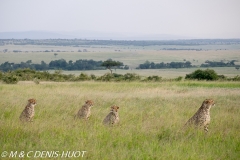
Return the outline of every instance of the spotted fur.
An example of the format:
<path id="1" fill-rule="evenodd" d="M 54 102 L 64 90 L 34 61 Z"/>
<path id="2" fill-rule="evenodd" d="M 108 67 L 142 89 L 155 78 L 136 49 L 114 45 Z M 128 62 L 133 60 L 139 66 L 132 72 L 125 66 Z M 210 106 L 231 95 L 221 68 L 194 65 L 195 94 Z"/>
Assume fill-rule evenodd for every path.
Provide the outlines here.
<path id="1" fill-rule="evenodd" d="M 91 108 L 93 105 L 93 101 L 89 100 L 87 100 L 84 105 L 83 105 L 81 109 L 80 108 L 76 116 L 74 117 L 76 118 L 85 119 L 89 119 L 89 118 L 91 114 Z"/>
<path id="2" fill-rule="evenodd" d="M 106 125 L 113 125 L 119 122 L 119 118 L 118 111 L 119 107 L 115 105 L 114 105 L 112 106 L 111 107 L 110 112 L 105 118 L 103 121 L 103 124 Z"/>
<path id="3" fill-rule="evenodd" d="M 35 114 L 34 108 L 36 104 L 37 104 L 35 99 L 30 99 L 29 98 L 28 103 L 25 108 L 22 112 L 19 118 L 20 118 L 21 121 L 23 121 L 27 122 L 32 121 Z"/>
<path id="4" fill-rule="evenodd" d="M 189 119 L 185 125 L 189 125 L 194 124 L 194 125 L 199 127 L 203 127 L 205 132 L 208 132 L 208 126 L 210 123 L 210 111 L 211 107 L 215 105 L 215 104 L 214 100 L 210 99 L 205 99 L 207 100 L 204 100 L 201 106 L 195 114 Z"/>

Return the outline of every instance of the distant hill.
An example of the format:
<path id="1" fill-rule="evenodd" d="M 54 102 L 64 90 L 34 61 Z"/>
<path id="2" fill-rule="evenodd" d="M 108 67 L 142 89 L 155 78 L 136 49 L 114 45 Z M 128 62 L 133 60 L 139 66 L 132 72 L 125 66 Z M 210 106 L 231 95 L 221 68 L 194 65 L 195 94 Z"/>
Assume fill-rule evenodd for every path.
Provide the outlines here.
<path id="1" fill-rule="evenodd" d="M 0 39 L 27 39 L 25 38 L 30 39 L 59 39 L 57 38 L 65 39 L 69 39 L 73 38 L 73 37 L 52 32 L 38 31 L 28 31 L 24 32 L 0 32 Z"/>
<path id="2" fill-rule="evenodd" d="M 59 32 L 39 31 L 28 31 L 24 32 L 0 32 L 0 39 L 72 39 L 76 38 L 81 39 L 88 39 L 107 40 L 111 40 L 109 39 L 116 40 L 168 40 L 187 39 L 191 39 L 195 37 L 187 37 L 174 35 L 162 34 L 155 34 L 157 35 L 152 34 L 148 35 L 140 34 L 132 34 L 124 33 L 126 34 L 114 33 L 94 32 L 90 31 L 86 31 L 66 32 Z"/>

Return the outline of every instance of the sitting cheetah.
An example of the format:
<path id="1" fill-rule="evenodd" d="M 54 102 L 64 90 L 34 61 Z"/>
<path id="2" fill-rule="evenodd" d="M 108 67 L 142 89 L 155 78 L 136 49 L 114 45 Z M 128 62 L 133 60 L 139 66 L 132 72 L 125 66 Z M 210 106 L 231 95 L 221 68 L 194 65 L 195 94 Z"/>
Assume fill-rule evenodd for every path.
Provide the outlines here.
<path id="1" fill-rule="evenodd" d="M 205 132 L 208 132 L 208 126 L 210 122 L 210 108 L 215 105 L 215 104 L 214 100 L 210 99 L 205 99 L 207 100 L 203 101 L 202 105 L 194 115 L 189 119 L 185 125 L 193 124 L 199 127 L 204 127 Z"/>
<path id="2" fill-rule="evenodd" d="M 30 99 L 29 98 L 28 103 L 25 108 L 22 112 L 19 118 L 20 118 L 21 121 L 23 121 L 27 122 L 32 121 L 33 118 L 35 113 L 34 108 L 34 107 L 36 104 L 36 100 L 34 99 Z"/>
<path id="3" fill-rule="evenodd" d="M 76 116 L 74 117 L 77 118 L 84 119 L 88 119 L 91 114 L 91 110 L 90 110 L 93 105 L 93 101 L 89 100 L 87 100 L 84 105 L 83 105 L 81 109 L 80 108 Z"/>
<path id="4" fill-rule="evenodd" d="M 110 112 L 105 118 L 103 121 L 103 124 L 106 125 L 112 125 L 119 122 L 119 118 L 118 111 L 119 107 L 115 105 L 111 106 L 111 108 Z"/>

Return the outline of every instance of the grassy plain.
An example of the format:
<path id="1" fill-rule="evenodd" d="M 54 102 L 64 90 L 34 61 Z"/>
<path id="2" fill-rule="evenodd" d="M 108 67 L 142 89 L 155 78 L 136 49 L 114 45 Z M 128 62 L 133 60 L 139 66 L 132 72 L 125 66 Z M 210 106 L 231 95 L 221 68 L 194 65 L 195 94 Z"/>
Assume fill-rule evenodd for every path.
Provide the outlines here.
<path id="1" fill-rule="evenodd" d="M 224 50 L 225 46 L 218 45 L 211 47 L 211 45 L 207 46 L 174 46 L 181 49 L 185 47 L 188 48 L 194 47 L 198 49 L 204 48 L 200 51 L 191 50 L 162 50 L 162 48 L 175 47 L 173 46 L 150 46 L 146 47 L 132 46 L 86 46 L 82 47 L 60 46 L 52 46 L 30 45 L 25 45 L 21 46 L 17 45 L 6 45 L 4 46 L 0 46 L 0 64 L 7 61 L 16 63 L 25 62 L 28 60 L 32 60 L 33 63 L 40 63 L 42 60 L 48 63 L 53 60 L 64 59 L 68 61 L 71 60 L 86 59 L 101 60 L 103 61 L 110 58 L 116 60 L 123 62 L 127 65 L 129 65 L 132 69 L 136 68 L 139 64 L 143 63 L 147 60 L 151 62 L 155 62 L 158 63 L 163 62 L 165 63 L 174 61 L 177 62 L 183 62 L 184 59 L 191 62 L 194 65 L 199 65 L 203 63 L 207 60 L 216 61 L 227 60 L 236 60 L 240 61 L 240 53 L 239 55 L 240 45 L 237 50 L 233 45 L 228 45 L 229 50 Z M 88 52 L 78 52 L 79 48 L 80 50 L 87 49 Z M 13 50 L 19 50 L 23 52 L 14 53 Z M 5 53 L 1 52 L 5 49 L 9 51 Z M 54 52 L 58 54 L 57 56 L 54 56 Z M 223 48 L 220 50 L 215 48 Z M 43 52 L 47 50 L 51 52 Z M 58 49 L 61 52 L 57 52 Z"/>
<path id="2" fill-rule="evenodd" d="M 139 75 L 144 77 L 149 76 L 156 75 L 167 79 L 171 78 L 175 78 L 180 77 L 178 76 L 185 77 L 187 73 L 188 74 L 193 72 L 198 69 L 202 69 L 204 70 L 207 68 L 184 68 L 180 69 L 151 69 L 141 70 L 137 69 L 125 70 L 118 70 L 120 69 L 114 70 L 113 68 L 113 73 L 122 74 L 131 73 L 135 73 Z M 224 75 L 228 77 L 234 77 L 238 75 L 240 75 L 240 70 L 236 70 L 235 67 L 216 67 L 212 68 L 208 68 L 214 70 L 220 75 Z M 90 70 L 88 71 L 63 71 L 64 74 L 69 74 L 80 75 L 81 73 L 85 73 L 89 75 L 93 74 L 97 76 L 101 76 L 107 73 L 111 73 L 110 72 L 109 70 Z M 53 70 L 48 72 L 53 73 L 56 72 Z"/>
<path id="3" fill-rule="evenodd" d="M 240 156 L 240 110 L 239 106 L 240 102 L 240 82 L 208 82 L 190 81 L 153 83 L 137 82 L 92 82 L 66 82 L 62 83 L 52 82 L 41 82 L 38 86 L 32 82 L 20 82 L 15 85 L 0 84 L 0 147 L 1 145 L 0 154 L 4 151 L 26 151 L 60 151 L 87 151 L 82 159 L 152 159 L 233 159 L 238 159 Z M 205 98 L 213 98 L 217 105 L 211 109 L 211 123 L 209 129 L 209 133 L 205 134 L 202 130 L 196 130 L 192 129 L 182 130 L 184 124 L 196 111 L 200 106 L 202 102 Z M 36 98 L 38 103 L 35 109 L 35 115 L 34 122 L 24 124 L 20 123 L 18 118 L 29 98 Z M 92 115 L 89 121 L 74 120 L 74 116 L 87 98 L 92 100 L 96 103 L 92 109 Z M 101 122 L 108 113 L 111 105 L 117 104 L 119 107 L 120 124 L 113 127 L 104 127 Z M 61 160 L 60 156 L 56 157 Z"/>
<path id="4" fill-rule="evenodd" d="M 162 62 L 166 63 L 174 61 L 175 62 L 183 62 L 184 59 L 191 62 L 194 65 L 199 65 L 203 63 L 207 60 L 216 61 L 220 61 L 239 60 L 235 64 L 240 64 L 240 45 L 215 45 L 199 46 L 201 45 L 193 46 L 170 46 L 166 45 L 160 46 L 147 46 L 143 47 L 139 46 L 82 46 L 78 47 L 64 46 L 55 46 L 33 45 L 5 45 L 0 47 L 0 64 L 6 62 L 6 61 L 16 63 L 25 62 L 28 60 L 32 60 L 33 63 L 41 63 L 42 60 L 48 63 L 53 60 L 64 59 L 68 61 L 71 60 L 75 61 L 79 59 L 92 59 L 96 61 L 100 60 L 104 61 L 110 58 L 114 60 L 121 61 L 126 65 L 130 65 L 130 70 L 118 70 L 114 72 L 121 74 L 130 73 L 136 73 L 142 76 L 147 76 L 156 75 L 160 76 L 164 78 L 175 78 L 179 76 L 185 77 L 185 75 L 191 73 L 198 68 L 186 69 L 167 69 L 145 70 L 138 70 L 134 69 L 140 64 L 143 63 L 147 60 L 151 62 L 159 63 Z M 223 68 L 213 68 L 218 74 L 222 74 L 229 77 L 233 77 L 240 74 L 240 72 L 233 67 L 229 68 Z M 82 72 L 89 74 L 93 74 L 98 76 L 102 76 L 109 71 L 105 70 L 103 71 L 65 71 L 62 73 L 71 74 L 76 74 L 78 75 Z M 186 48 L 195 49 L 202 49 L 201 51 L 189 50 L 176 50 L 172 51 L 168 50 L 161 50 L 164 48 L 178 48 L 182 49 Z M 79 49 L 83 51 L 83 49 L 87 49 L 88 52 L 78 52 Z M 13 50 L 19 50 L 23 52 L 14 53 Z M 5 49 L 9 51 L 5 53 L 1 52 Z M 54 52 L 58 54 L 57 56 L 54 56 Z M 52 52 L 43 52 L 47 50 Z"/>

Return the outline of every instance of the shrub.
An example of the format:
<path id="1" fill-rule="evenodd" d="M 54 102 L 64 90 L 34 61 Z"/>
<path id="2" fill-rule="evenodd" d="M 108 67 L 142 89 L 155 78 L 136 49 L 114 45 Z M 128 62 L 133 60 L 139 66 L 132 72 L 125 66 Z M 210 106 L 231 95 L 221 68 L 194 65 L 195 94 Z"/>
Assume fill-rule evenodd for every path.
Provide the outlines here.
<path id="1" fill-rule="evenodd" d="M 92 80 L 96 80 L 97 77 L 93 74 L 90 75 L 90 76 Z"/>
<path id="2" fill-rule="evenodd" d="M 180 81 L 184 78 L 180 76 L 176 78 L 175 77 L 175 81 Z"/>
<path id="3" fill-rule="evenodd" d="M 2 78 L 3 74 L 0 70 L 0 81 Z"/>
<path id="4" fill-rule="evenodd" d="M 98 78 L 97 79 L 97 80 L 106 81 L 133 81 L 140 80 L 140 76 L 136 74 L 132 73 L 127 73 L 123 75 L 114 73 L 113 74 L 107 73 L 102 76 Z"/>
<path id="5" fill-rule="evenodd" d="M 199 69 L 191 73 L 186 75 L 185 78 L 186 79 L 190 79 L 205 80 L 218 80 L 218 78 L 219 78 L 217 74 L 214 70 L 210 69 L 203 70 Z"/>
<path id="6" fill-rule="evenodd" d="M 134 73 L 126 73 L 124 76 L 124 80 L 127 81 L 131 81 L 140 80 L 140 76 Z"/>
<path id="7" fill-rule="evenodd" d="M 110 73 L 107 73 L 105 74 L 97 79 L 97 80 L 106 81 L 111 81 L 114 77 L 114 75 Z"/>
<path id="8" fill-rule="evenodd" d="M 77 77 L 77 80 L 83 81 L 92 79 L 87 75 L 88 74 L 82 73 Z"/>
<path id="9" fill-rule="evenodd" d="M 230 80 L 236 81 L 240 81 L 240 76 L 238 75 L 234 77 Z"/>
<path id="10" fill-rule="evenodd" d="M 162 77 L 156 76 L 148 76 L 146 79 L 146 81 L 161 81 L 162 79 Z"/>
<path id="11" fill-rule="evenodd" d="M 222 80 L 226 80 L 228 78 L 226 76 L 222 75 L 218 75 L 218 79 Z"/>
<path id="12" fill-rule="evenodd" d="M 4 74 L 2 78 L 2 80 L 4 83 L 11 84 L 17 84 L 19 80 L 18 81 L 18 77 L 10 73 L 6 73 L 8 74 Z"/>

